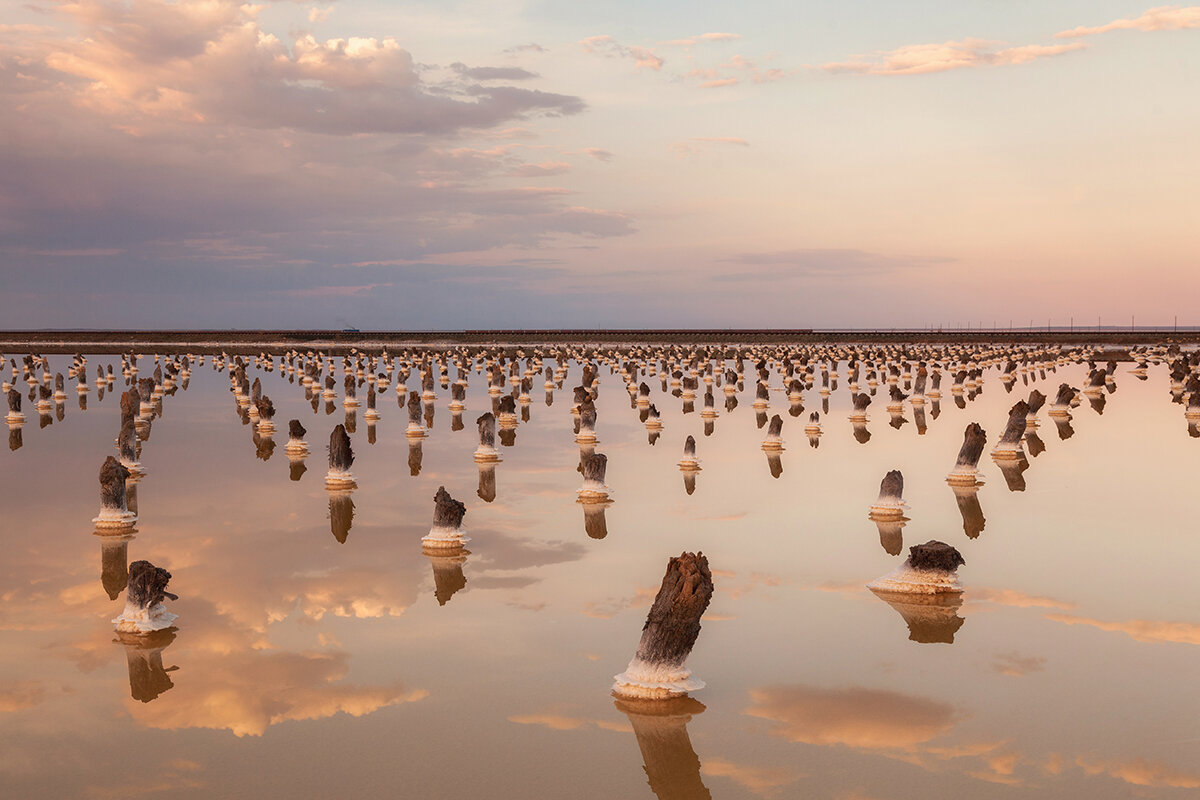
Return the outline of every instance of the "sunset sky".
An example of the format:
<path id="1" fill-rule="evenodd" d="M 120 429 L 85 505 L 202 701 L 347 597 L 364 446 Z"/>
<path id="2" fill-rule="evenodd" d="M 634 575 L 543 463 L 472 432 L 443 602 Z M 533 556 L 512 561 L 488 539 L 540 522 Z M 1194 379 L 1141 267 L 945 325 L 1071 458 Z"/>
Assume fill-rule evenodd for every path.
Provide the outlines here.
<path id="1" fill-rule="evenodd" d="M 1200 323 L 1193 309 L 1200 281 L 1200 6 L 1151 6 L 1131 0 L 671 3 L 275 1 L 252 6 L 226 0 L 0 1 L 0 327 L 285 327 L 404 329 L 503 327 L 874 327 L 979 324 L 1129 324 Z"/>

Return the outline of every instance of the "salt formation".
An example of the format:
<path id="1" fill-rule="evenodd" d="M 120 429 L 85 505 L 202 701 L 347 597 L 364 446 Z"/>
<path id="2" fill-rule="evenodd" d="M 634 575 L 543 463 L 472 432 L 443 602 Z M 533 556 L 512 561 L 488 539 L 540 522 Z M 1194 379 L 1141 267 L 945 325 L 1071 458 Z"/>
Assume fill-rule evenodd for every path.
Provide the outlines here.
<path id="1" fill-rule="evenodd" d="M 329 446 L 329 467 L 325 480 L 325 487 L 332 491 L 339 491 L 352 490 L 357 487 L 356 480 L 350 469 L 355 459 L 349 436 L 343 424 L 339 424 L 331 431 Z"/>
<path id="2" fill-rule="evenodd" d="M 932 540 L 924 544 L 910 547 L 908 559 L 894 571 L 868 584 L 868 588 L 876 592 L 918 594 L 961 593 L 962 588 L 957 579 L 956 568 L 966 563 L 960 553 L 950 545 Z"/>
<path id="3" fill-rule="evenodd" d="M 1185 393 L 1188 399 L 1187 405 L 1185 411 L 1185 418 L 1190 421 L 1200 420 L 1200 379 L 1196 375 L 1192 375 L 1185 386 Z"/>
<path id="4" fill-rule="evenodd" d="M 479 443 L 474 453 L 474 460 L 481 463 L 501 461 L 500 456 L 495 444 L 496 440 L 496 418 L 490 411 L 478 417 L 476 421 L 479 435 Z"/>
<path id="5" fill-rule="evenodd" d="M 516 404 L 514 398 L 510 395 L 505 395 L 499 399 L 498 407 L 497 422 L 501 429 L 510 429 L 515 428 L 519 425 L 516 409 Z M 595 417 L 593 408 L 592 419 L 593 425 Z"/>
<path id="6" fill-rule="evenodd" d="M 604 483 L 606 471 L 607 457 L 603 454 L 591 453 L 584 456 L 581 460 L 581 469 L 583 476 L 583 485 L 577 493 L 580 501 L 585 503 L 594 502 L 603 502 L 609 498 L 609 489 Z"/>
<path id="7" fill-rule="evenodd" d="M 304 439 L 307 431 L 298 419 L 290 419 L 288 425 L 289 437 L 284 449 L 290 457 L 297 456 L 302 460 L 304 456 L 308 454 L 309 450 L 308 444 Z"/>
<path id="8" fill-rule="evenodd" d="M 1029 405 L 1024 401 L 1019 401 L 1010 410 L 1009 419 L 1003 434 L 991 454 L 994 460 L 1013 460 L 1023 458 L 1022 439 L 1026 430 Z"/>
<path id="9" fill-rule="evenodd" d="M 451 385 L 451 401 L 448 408 L 453 412 L 460 412 L 465 409 L 466 391 L 465 384 L 457 382 Z"/>
<path id="10" fill-rule="evenodd" d="M 1066 383 L 1061 383 L 1054 402 L 1047 411 L 1048 415 L 1052 417 L 1068 417 L 1070 414 L 1070 410 L 1078 393 L 1073 387 Z"/>
<path id="11" fill-rule="evenodd" d="M 101 489 L 101 509 L 98 517 L 92 520 L 98 530 L 116 530 L 132 528 L 137 520 L 137 515 L 128 509 L 126 499 L 126 481 L 130 476 L 131 472 L 112 456 L 108 456 L 100 469 L 99 478 Z"/>
<path id="12" fill-rule="evenodd" d="M 707 419 L 711 419 L 715 418 L 719 415 L 715 406 L 715 398 L 710 386 L 705 393 L 703 409 L 701 413 L 701 417 Z"/>
<path id="13" fill-rule="evenodd" d="M 660 413 L 653 403 L 648 408 L 644 424 L 647 431 L 654 432 L 660 431 L 664 428 L 661 420 Z"/>
<path id="14" fill-rule="evenodd" d="M 1046 404 L 1047 397 L 1037 389 L 1032 389 L 1027 402 L 1027 409 L 1026 426 L 1027 430 L 1032 430 L 1038 428 L 1037 415 L 1038 411 Z"/>
<path id="15" fill-rule="evenodd" d="M 343 407 L 347 409 L 359 408 L 360 404 L 357 398 L 357 382 L 354 374 L 347 373 L 344 378 L 344 392 Z"/>
<path id="16" fill-rule="evenodd" d="M 881 482 L 879 495 L 876 501 L 870 508 L 870 515 L 871 519 L 902 517 L 906 504 L 902 501 L 903 485 L 903 478 L 900 470 L 891 470 L 885 476 Z"/>
<path id="17" fill-rule="evenodd" d="M 925 402 L 925 393 L 928 376 L 928 371 L 923 362 L 918 369 L 911 397 L 909 399 L 910 403 L 915 406 L 923 405 Z"/>
<path id="18" fill-rule="evenodd" d="M 588 397 L 579 405 L 579 429 L 575 436 L 576 442 L 593 442 L 597 441 L 595 426 L 597 417 L 596 408 L 590 397 Z"/>
<path id="19" fill-rule="evenodd" d="M 275 426 L 273 420 L 275 413 L 275 408 L 270 398 L 265 395 L 261 395 L 255 402 L 254 406 L 258 412 L 257 432 L 264 437 L 268 437 L 275 432 Z"/>
<path id="20" fill-rule="evenodd" d="M 466 511 L 464 504 L 452 498 L 442 485 L 435 495 L 435 510 L 433 524 L 430 531 L 422 540 L 423 549 L 440 551 L 461 549 L 469 539 L 465 536 L 462 521 Z"/>
<path id="21" fill-rule="evenodd" d="M 693 436 L 690 435 L 686 438 L 684 446 L 683 457 L 678 465 L 681 470 L 694 472 L 701 469 L 699 460 L 696 456 L 696 442 Z"/>
<path id="22" fill-rule="evenodd" d="M 779 451 L 784 449 L 784 443 L 781 437 L 783 423 L 783 419 L 779 414 L 775 414 L 771 418 L 768 426 L 767 433 L 761 445 L 762 449 L 768 451 Z"/>
<path id="23" fill-rule="evenodd" d="M 138 441 L 135 428 L 135 422 L 131 419 L 127 419 L 122 424 L 117 441 L 117 446 L 120 463 L 132 474 L 144 474 L 138 455 Z"/>
<path id="24" fill-rule="evenodd" d="M 38 401 L 36 406 L 40 416 L 48 416 L 55 406 L 52 400 L 52 389 L 46 384 L 40 384 L 37 388 Z"/>
<path id="25" fill-rule="evenodd" d="M 714 587 L 707 560 L 703 553 L 685 553 L 670 559 L 659 590 L 647 618 L 638 647 L 625 672 L 615 676 L 612 692 L 619 697 L 661 700 L 681 696 L 704 687 L 704 682 L 694 678 L 685 664 L 701 630 L 700 619 L 710 603 Z"/>
<path id="26" fill-rule="evenodd" d="M 368 385 L 367 402 L 367 407 L 363 417 L 369 424 L 380 419 L 380 415 L 377 409 L 377 395 L 375 385 Z"/>
<path id="27" fill-rule="evenodd" d="M 821 434 L 820 413 L 815 411 L 810 414 L 809 421 L 804 430 L 807 435 L 814 436 L 818 436 Z"/>
<path id="28" fill-rule="evenodd" d="M 426 434 L 422 421 L 422 406 L 420 394 L 414 391 L 408 392 L 407 405 L 408 423 L 405 432 L 405 436 L 410 439 L 417 438 L 424 438 Z"/>
<path id="29" fill-rule="evenodd" d="M 946 481 L 952 485 L 978 486 L 978 463 L 986 443 L 986 432 L 976 423 L 972 422 L 966 426 L 964 433 L 964 441 L 961 447 L 954 466 Z"/>
<path id="30" fill-rule="evenodd" d="M 866 422 L 868 418 L 867 413 L 867 409 L 872 401 L 871 397 L 865 393 L 857 393 L 852 395 L 852 411 L 849 418 L 852 422 Z"/>
<path id="31" fill-rule="evenodd" d="M 6 394 L 8 406 L 8 412 L 5 419 L 6 423 L 11 427 L 19 426 L 25 422 L 25 418 L 21 410 L 22 404 L 22 398 L 20 393 L 14 389 L 9 389 Z"/>
<path id="32" fill-rule="evenodd" d="M 172 574 L 144 560 L 138 560 L 129 565 L 125 607 L 121 615 L 112 620 L 117 632 L 131 634 L 145 634 L 170 628 L 178 615 L 166 611 L 163 605 L 165 599 L 177 600 L 177 596 L 165 590 Z"/>
<path id="33" fill-rule="evenodd" d="M 756 386 L 756 394 L 753 403 L 753 408 L 758 409 L 766 409 L 769 405 L 769 390 L 768 385 L 760 381 Z"/>

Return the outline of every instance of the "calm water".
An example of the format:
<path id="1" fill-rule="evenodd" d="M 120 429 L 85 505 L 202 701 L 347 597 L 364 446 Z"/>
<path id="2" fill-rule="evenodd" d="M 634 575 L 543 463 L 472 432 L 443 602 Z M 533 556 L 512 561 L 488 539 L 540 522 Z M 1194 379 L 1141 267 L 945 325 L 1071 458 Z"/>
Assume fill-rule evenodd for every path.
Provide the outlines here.
<path id="1" fill-rule="evenodd" d="M 3 515 L 0 590 L 0 791 L 5 797 L 222 797 L 677 798 L 1184 797 L 1200 791 L 1200 610 L 1195 499 L 1200 447 L 1170 396 L 1165 364 L 1140 382 L 1123 363 L 1101 415 L 1085 402 L 1074 410 L 1069 439 L 1043 411 L 1026 471 L 1007 480 L 985 451 L 977 500 L 987 525 L 969 539 L 956 495 L 945 482 L 968 422 L 978 421 L 995 444 L 1011 406 L 1035 385 L 1052 398 L 1060 382 L 1084 385 L 1086 365 L 1066 366 L 1007 392 L 992 368 L 980 395 L 958 409 L 945 379 L 941 404 L 893 428 L 882 385 L 870 410 L 869 442 L 853 436 L 845 378 L 831 397 L 817 449 L 802 432 L 809 412 L 823 407 L 816 387 L 805 394 L 803 416 L 790 416 L 784 393 L 771 392 L 787 446 L 776 466 L 763 451 L 751 384 L 730 412 L 717 388 L 719 416 L 708 435 L 701 417 L 703 383 L 692 414 L 648 378 L 665 430 L 652 446 L 620 379 L 601 368 L 597 450 L 608 455 L 606 538 L 590 538 L 575 493 L 581 484 L 570 410 L 578 363 L 548 403 L 535 376 L 534 402 L 495 470 L 495 501 L 481 500 L 475 417 L 491 408 L 484 375 L 473 375 L 459 431 L 440 385 L 428 438 L 412 447 L 393 386 L 378 400 L 382 420 L 369 427 L 360 408 L 352 436 L 358 480 L 352 527 L 343 543 L 333 537 L 324 479 L 329 432 L 347 413 L 338 405 L 314 413 L 299 383 L 251 368 L 278 409 L 272 454 L 240 419 L 226 374 L 195 365 L 188 388 L 167 396 L 143 446 L 136 535 L 122 542 L 94 535 L 99 469 L 119 429 L 119 358 L 93 355 L 87 366 L 115 364 L 117 388 L 98 399 L 94 384 L 82 411 L 73 386 L 46 426 L 27 399 L 20 447 L 0 454 Z M 717 588 L 689 666 L 709 687 L 662 713 L 615 703 L 608 688 L 630 659 L 668 558 L 686 549 L 706 553 Z M 863 586 L 899 564 L 866 514 L 885 471 L 902 469 L 909 515 L 902 546 L 940 538 L 962 551 L 962 606 L 892 607 Z M 178 630 L 141 645 L 117 642 L 110 621 L 121 609 L 120 567 L 140 558 L 171 570 Z M 422 554 L 439 485 L 466 504 L 470 554 L 463 561 Z M 297 481 L 283 447 L 290 417 L 302 419 L 312 451 Z M 689 496 L 678 463 L 686 435 L 695 435 L 703 467 Z M 65 371 L 69 357 L 52 355 L 52 368 Z"/>

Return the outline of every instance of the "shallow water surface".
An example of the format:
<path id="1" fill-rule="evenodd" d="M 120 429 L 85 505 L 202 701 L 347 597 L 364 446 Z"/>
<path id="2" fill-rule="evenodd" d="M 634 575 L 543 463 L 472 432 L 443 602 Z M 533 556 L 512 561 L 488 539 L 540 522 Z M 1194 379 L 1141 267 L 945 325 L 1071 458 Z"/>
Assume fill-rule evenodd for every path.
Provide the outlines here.
<path id="1" fill-rule="evenodd" d="M 349 418 L 358 487 L 334 512 L 323 483 L 330 430 L 349 420 L 339 401 L 315 411 L 283 372 L 249 369 L 278 408 L 273 450 L 239 414 L 226 373 L 195 364 L 187 387 L 166 395 L 142 450 L 135 533 L 124 537 L 95 535 L 99 471 L 119 429 L 120 358 L 100 355 L 87 363 L 117 365 L 117 384 L 100 399 L 93 382 L 83 408 L 70 380 L 67 400 L 45 418 L 26 400 L 26 422 L 0 457 L 4 504 L 0 595 L 0 783 L 5 797 L 213 797 L 679 798 L 1182 797 L 1200 791 L 1200 612 L 1195 497 L 1200 451 L 1159 363 L 1140 381 L 1123 362 L 1100 414 L 1085 400 L 1065 429 L 1045 414 L 1025 443 L 1027 461 L 1004 473 L 984 451 L 979 492 L 957 496 L 945 481 L 969 422 L 979 422 L 996 442 L 1012 404 L 1035 386 L 1052 398 L 1060 381 L 1083 386 L 1085 364 L 1027 373 L 1008 392 L 993 367 L 978 395 L 958 407 L 946 381 L 942 401 L 890 418 L 882 384 L 864 434 L 849 423 L 846 381 L 824 401 L 814 386 L 794 417 L 776 375 L 768 412 L 783 414 L 786 449 L 774 460 L 759 447 L 766 430 L 748 386 L 730 411 L 720 387 L 710 430 L 701 417 L 703 383 L 692 414 L 648 377 L 665 429 L 652 445 L 620 378 L 601 367 L 596 450 L 607 455 L 612 504 L 596 509 L 576 503 L 580 456 L 570 411 L 580 365 L 549 395 L 535 375 L 534 401 L 492 473 L 473 461 L 476 416 L 491 409 L 484 376 L 472 373 L 461 419 L 449 412 L 447 388 L 425 409 L 428 437 L 410 441 L 394 384 L 379 399 L 380 421 L 369 426 L 360 409 Z M 656 705 L 615 701 L 608 689 L 629 661 L 668 559 L 684 550 L 705 552 L 717 587 L 688 666 L 709 685 L 691 699 Z M 864 586 L 899 565 L 910 544 L 947 541 L 964 554 L 962 603 L 886 602 Z M 170 569 L 177 629 L 142 640 L 116 637 L 110 620 L 123 609 L 124 569 L 139 558 Z M 467 504 L 468 554 L 443 557 L 422 554 L 439 485 Z M 866 514 L 888 469 L 903 471 L 909 519 L 903 527 L 875 525 Z M 287 419 L 305 424 L 311 453 L 301 467 L 288 461 Z M 695 435 L 702 470 L 688 478 L 677 466 L 687 434 Z M 802 430 L 812 410 L 823 411 L 816 447 Z"/>

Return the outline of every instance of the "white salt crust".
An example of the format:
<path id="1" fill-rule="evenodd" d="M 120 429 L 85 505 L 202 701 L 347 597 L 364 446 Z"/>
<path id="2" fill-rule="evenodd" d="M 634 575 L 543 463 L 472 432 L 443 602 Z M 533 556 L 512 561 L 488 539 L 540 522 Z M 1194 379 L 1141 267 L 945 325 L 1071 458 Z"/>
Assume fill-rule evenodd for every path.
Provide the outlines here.
<path id="1" fill-rule="evenodd" d="M 634 658 L 623 673 L 614 676 L 613 693 L 622 697 L 648 699 L 664 699 L 684 696 L 693 691 L 698 691 L 706 686 L 704 682 L 692 676 L 692 672 L 683 666 L 654 665 Z"/>
<path id="2" fill-rule="evenodd" d="M 923 594 L 961 593 L 963 589 L 955 573 L 939 570 L 916 570 L 906 561 L 892 572 L 867 584 L 868 588 L 878 591 L 898 593 Z"/>

